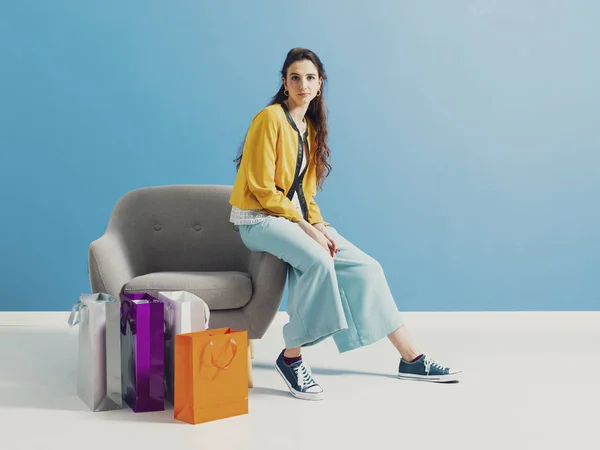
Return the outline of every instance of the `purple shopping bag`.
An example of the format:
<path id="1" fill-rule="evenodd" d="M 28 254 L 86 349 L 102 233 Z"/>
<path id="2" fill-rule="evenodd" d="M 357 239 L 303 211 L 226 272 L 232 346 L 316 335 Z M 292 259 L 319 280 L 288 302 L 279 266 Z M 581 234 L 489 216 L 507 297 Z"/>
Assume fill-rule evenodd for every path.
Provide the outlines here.
<path id="1" fill-rule="evenodd" d="M 165 409 L 164 402 L 164 307 L 163 303 L 151 295 L 144 293 L 121 293 L 121 350 L 122 372 L 122 393 L 124 401 L 129 405 L 134 412 L 140 412 L 161 411 Z"/>

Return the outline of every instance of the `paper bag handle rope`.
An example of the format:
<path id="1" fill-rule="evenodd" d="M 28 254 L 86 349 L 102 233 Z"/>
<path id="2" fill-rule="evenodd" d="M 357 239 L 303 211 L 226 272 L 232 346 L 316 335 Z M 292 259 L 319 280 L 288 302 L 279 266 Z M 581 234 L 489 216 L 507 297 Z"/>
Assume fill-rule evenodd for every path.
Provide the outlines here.
<path id="1" fill-rule="evenodd" d="M 213 351 L 214 345 L 214 344 L 211 339 L 208 345 L 210 345 L 211 359 L 211 363 L 216 367 L 219 369 L 224 370 L 228 369 L 234 360 L 237 354 L 238 348 L 237 344 L 233 338 L 230 338 L 230 342 L 232 349 L 232 356 L 228 363 L 222 366 L 218 364 L 214 357 Z"/>
<path id="2" fill-rule="evenodd" d="M 76 325 L 80 322 L 80 314 L 82 309 L 88 306 L 83 303 L 82 304 L 81 300 L 75 303 L 72 308 L 70 315 L 68 319 L 68 324 L 71 328 L 72 327 Z"/>
<path id="3" fill-rule="evenodd" d="M 120 309 L 120 328 L 121 334 L 126 335 L 127 324 L 129 324 L 130 329 L 132 334 L 135 335 L 136 333 L 136 319 L 133 312 L 134 303 L 129 299 L 122 301 Z M 123 310 L 126 305 L 127 309 Z"/>
<path id="4" fill-rule="evenodd" d="M 117 301 L 115 298 L 107 294 L 101 293 L 94 294 L 81 294 L 79 299 L 73 306 L 70 315 L 68 319 L 68 325 L 72 327 L 80 323 L 81 317 L 81 313 L 83 309 L 88 307 L 84 299 L 101 302 L 113 302 Z"/>

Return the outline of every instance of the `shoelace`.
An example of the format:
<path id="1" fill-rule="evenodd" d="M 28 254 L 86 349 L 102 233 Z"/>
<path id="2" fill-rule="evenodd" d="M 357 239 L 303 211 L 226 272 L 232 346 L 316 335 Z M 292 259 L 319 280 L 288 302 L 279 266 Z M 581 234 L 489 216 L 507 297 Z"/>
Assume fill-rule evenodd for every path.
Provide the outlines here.
<path id="1" fill-rule="evenodd" d="M 295 373 L 297 377 L 297 382 L 301 390 L 305 386 L 309 386 L 315 383 L 312 377 L 312 373 L 310 367 L 306 363 L 302 362 L 298 366 L 294 368 Z"/>
<path id="2" fill-rule="evenodd" d="M 425 367 L 426 373 L 429 373 L 432 366 L 435 368 L 437 368 L 442 370 L 446 370 L 446 367 L 443 366 L 431 358 L 426 356 L 424 360 Z"/>

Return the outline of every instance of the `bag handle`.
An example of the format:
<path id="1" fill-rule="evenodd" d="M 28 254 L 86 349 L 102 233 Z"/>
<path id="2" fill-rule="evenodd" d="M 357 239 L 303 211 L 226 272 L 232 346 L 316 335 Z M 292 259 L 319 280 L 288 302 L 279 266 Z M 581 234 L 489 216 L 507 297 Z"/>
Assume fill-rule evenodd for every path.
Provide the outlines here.
<path id="1" fill-rule="evenodd" d="M 164 340 L 166 341 L 170 340 L 174 337 L 173 334 L 173 328 L 168 324 L 173 324 L 174 316 L 174 308 L 171 302 L 163 302 L 165 311 L 164 320 Z"/>
<path id="2" fill-rule="evenodd" d="M 132 312 L 134 303 L 128 299 L 123 301 L 122 301 L 120 309 L 120 322 L 121 334 L 124 335 L 126 334 L 126 329 L 128 323 L 132 333 L 134 336 L 136 333 L 136 322 Z M 125 313 L 124 313 L 123 309 L 125 305 L 127 305 L 127 309 Z"/>
<path id="3" fill-rule="evenodd" d="M 91 298 L 95 301 L 104 302 L 113 302 L 117 301 L 115 298 L 107 294 L 101 293 L 97 293 L 95 294 L 81 294 L 79 300 L 73 305 L 68 321 L 69 326 L 72 327 L 76 325 L 80 322 L 81 318 L 81 311 L 88 306 L 81 298 Z"/>
<path id="4" fill-rule="evenodd" d="M 88 307 L 80 300 L 73 305 L 70 315 L 68 319 L 68 324 L 71 328 L 76 325 L 80 322 L 80 317 L 81 311 L 84 307 Z"/>
<path id="5" fill-rule="evenodd" d="M 236 356 L 238 351 L 238 347 L 236 341 L 232 338 L 230 338 L 229 342 L 231 346 L 232 350 L 232 356 L 230 360 L 224 365 L 219 365 L 217 361 L 215 360 L 213 351 L 214 345 L 212 339 L 206 346 L 210 346 L 211 360 L 212 365 L 216 367 L 221 370 L 227 370 L 233 362 Z"/>

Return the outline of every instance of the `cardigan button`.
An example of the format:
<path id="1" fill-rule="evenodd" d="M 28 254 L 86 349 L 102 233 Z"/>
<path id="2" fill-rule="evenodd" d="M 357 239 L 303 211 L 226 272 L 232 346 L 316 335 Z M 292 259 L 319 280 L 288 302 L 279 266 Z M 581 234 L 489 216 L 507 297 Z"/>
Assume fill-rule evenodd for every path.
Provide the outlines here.
<path id="1" fill-rule="evenodd" d="M 155 224 L 154 228 L 156 231 L 160 231 L 161 230 L 161 226 L 159 224 Z"/>
<path id="2" fill-rule="evenodd" d="M 197 231 L 199 231 L 203 228 L 199 225 L 197 225 L 193 228 Z"/>

